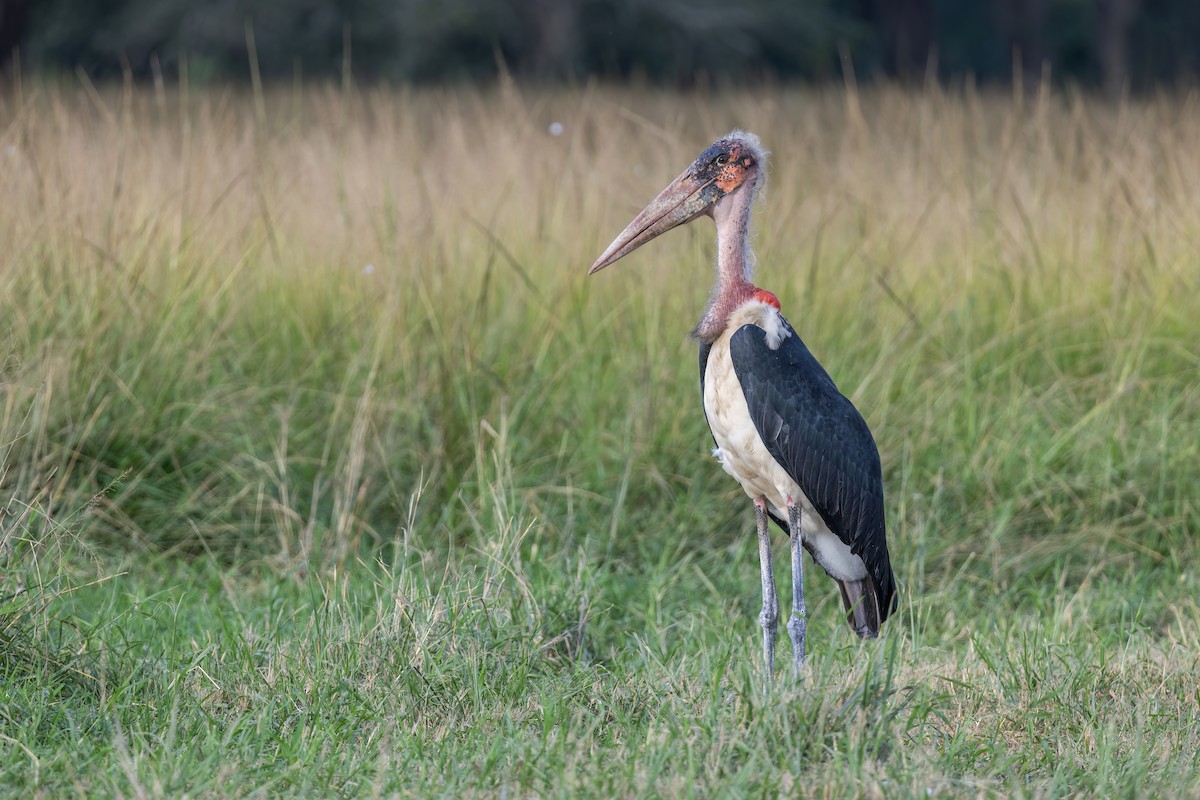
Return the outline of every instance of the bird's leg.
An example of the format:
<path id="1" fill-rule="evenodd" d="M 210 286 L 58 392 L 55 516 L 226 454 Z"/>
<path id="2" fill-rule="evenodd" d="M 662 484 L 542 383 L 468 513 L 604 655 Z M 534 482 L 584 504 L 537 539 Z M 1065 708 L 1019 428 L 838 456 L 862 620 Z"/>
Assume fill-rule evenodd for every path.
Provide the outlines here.
<path id="1" fill-rule="evenodd" d="M 788 523 L 791 537 L 791 560 L 793 580 L 793 599 L 791 615 L 786 626 L 792 641 L 793 647 L 795 676 L 799 678 L 802 674 L 805 663 L 806 629 L 806 609 L 803 580 L 803 553 L 801 535 L 801 509 L 788 496 Z"/>
<path id="2" fill-rule="evenodd" d="M 763 632 L 763 649 L 767 681 L 773 680 L 775 640 L 777 632 L 777 624 L 779 610 L 774 578 L 765 498 L 757 498 L 753 501 L 755 506 L 761 574 L 763 604 L 759 619 Z"/>

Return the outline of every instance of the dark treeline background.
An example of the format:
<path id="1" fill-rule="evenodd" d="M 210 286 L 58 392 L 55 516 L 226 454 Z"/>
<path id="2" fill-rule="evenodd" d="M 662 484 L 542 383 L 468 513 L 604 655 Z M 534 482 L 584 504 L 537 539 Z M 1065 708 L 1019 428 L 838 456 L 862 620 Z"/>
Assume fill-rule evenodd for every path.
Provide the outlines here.
<path id="1" fill-rule="evenodd" d="M 841 79 L 849 57 L 859 81 L 882 77 L 904 81 L 973 79 L 983 83 L 1011 81 L 1016 74 L 1030 86 L 1044 77 L 1114 92 L 1193 82 L 1200 69 L 1200 0 L 710 0 L 0 0 L 0 65 L 27 73 L 84 72 L 99 78 L 120 75 L 127 66 L 136 77 L 175 76 L 184 58 L 193 83 L 249 76 L 248 32 L 252 32 L 258 65 L 268 80 L 341 76 L 347 56 L 355 79 L 424 82 L 487 79 L 503 64 L 518 76 L 545 81 L 636 77 L 659 83 L 686 85 L 698 80 Z"/>

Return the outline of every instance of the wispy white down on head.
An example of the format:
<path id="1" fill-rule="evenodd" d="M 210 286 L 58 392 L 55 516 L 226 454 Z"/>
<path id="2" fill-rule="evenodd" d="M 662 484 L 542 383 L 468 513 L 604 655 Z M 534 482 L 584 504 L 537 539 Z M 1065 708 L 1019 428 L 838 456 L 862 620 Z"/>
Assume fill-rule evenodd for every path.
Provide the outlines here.
<path id="1" fill-rule="evenodd" d="M 758 166 L 753 189 L 756 197 L 761 195 L 766 186 L 767 164 L 771 154 L 763 146 L 759 136 L 751 132 L 735 129 L 722 139 L 725 141 L 738 143 L 753 156 Z"/>
<path id="2" fill-rule="evenodd" d="M 758 136 L 752 132 L 735 129 L 722 138 L 726 141 L 735 141 L 742 145 L 745 149 L 749 150 L 759 164 L 761 173 L 765 174 L 765 165 L 770 155 L 769 151 L 764 149 Z"/>

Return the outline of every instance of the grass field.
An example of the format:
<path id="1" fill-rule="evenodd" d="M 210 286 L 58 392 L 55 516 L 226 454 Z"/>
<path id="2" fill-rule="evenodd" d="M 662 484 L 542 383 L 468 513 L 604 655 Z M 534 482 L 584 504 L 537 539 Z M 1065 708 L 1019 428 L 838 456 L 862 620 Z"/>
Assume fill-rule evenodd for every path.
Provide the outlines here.
<path id="1" fill-rule="evenodd" d="M 1087 97 L 780 89 L 688 95 L 609 91 L 286 89 L 265 92 L 25 86 L 0 92 L 0 794 L 13 796 L 820 797 L 1011 796 L 1200 797 L 1200 98 L 1190 93 L 1107 106 Z M 809 679 L 765 685 L 760 670 L 759 589 L 751 504 L 709 456 L 690 331 L 712 285 L 712 225 L 694 223 L 591 279 L 585 269 L 632 215 L 711 141 L 737 125 L 758 132 L 774 153 L 767 193 L 757 212 L 758 277 L 873 427 L 882 456 L 900 607 L 879 640 L 860 644 L 844 624 L 834 583 L 810 571 Z"/>

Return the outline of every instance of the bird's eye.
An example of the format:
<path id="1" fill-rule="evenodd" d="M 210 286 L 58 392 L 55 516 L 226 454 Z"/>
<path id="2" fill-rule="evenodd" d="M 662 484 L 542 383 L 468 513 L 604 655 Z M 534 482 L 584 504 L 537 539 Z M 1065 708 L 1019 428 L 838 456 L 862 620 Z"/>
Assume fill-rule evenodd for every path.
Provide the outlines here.
<path id="1" fill-rule="evenodd" d="M 717 166 L 723 166 L 727 164 L 729 160 L 728 154 L 721 153 L 723 154 L 718 155 L 714 161 Z"/>

